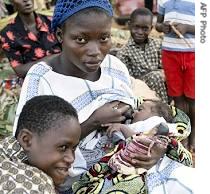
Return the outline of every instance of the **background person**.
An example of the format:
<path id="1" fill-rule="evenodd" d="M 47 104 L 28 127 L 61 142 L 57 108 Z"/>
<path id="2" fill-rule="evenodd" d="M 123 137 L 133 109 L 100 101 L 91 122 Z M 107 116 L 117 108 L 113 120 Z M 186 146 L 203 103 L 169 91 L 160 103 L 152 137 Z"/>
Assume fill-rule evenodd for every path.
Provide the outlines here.
<path id="1" fill-rule="evenodd" d="M 118 51 L 117 56 L 121 61 L 125 63 L 129 71 L 130 75 L 137 79 L 143 80 L 150 88 L 155 91 L 158 96 L 163 102 L 168 103 L 168 99 L 165 82 L 165 77 L 164 72 L 162 68 L 161 51 L 161 40 L 148 37 L 152 29 L 153 14 L 149 9 L 145 8 L 140 8 L 133 11 L 130 17 L 129 26 L 131 36 L 127 44 Z"/>
<path id="2" fill-rule="evenodd" d="M 14 7 L 18 14 L 5 28 L 1 30 L 0 35 L 0 41 L 3 50 L 10 62 L 10 64 L 18 76 L 24 78 L 27 72 L 30 68 L 36 61 L 41 59 L 45 57 L 56 53 L 60 53 L 61 50 L 60 45 L 51 29 L 51 21 L 49 17 L 39 14 L 34 11 L 34 5 L 33 0 L 12 0 Z"/>
<path id="3" fill-rule="evenodd" d="M 195 47 L 194 43 L 195 39 L 195 1 L 193 0 L 188 1 L 188 0 L 179 1 L 171 0 L 160 0 L 158 3 L 158 16 L 157 20 L 156 29 L 160 32 L 164 32 L 162 56 L 163 67 L 166 75 L 167 91 L 168 95 L 174 99 L 176 107 L 182 110 L 189 115 L 190 119 L 191 119 L 192 131 L 189 137 L 189 147 L 192 152 L 195 148 Z"/>

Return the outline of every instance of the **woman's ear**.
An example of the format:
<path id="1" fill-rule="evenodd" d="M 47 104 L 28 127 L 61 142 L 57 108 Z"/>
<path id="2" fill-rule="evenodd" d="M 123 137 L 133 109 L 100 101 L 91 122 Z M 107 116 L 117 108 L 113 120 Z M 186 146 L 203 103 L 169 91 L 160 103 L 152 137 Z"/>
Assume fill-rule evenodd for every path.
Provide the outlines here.
<path id="1" fill-rule="evenodd" d="M 17 139 L 21 146 L 25 151 L 29 151 L 31 147 L 32 143 L 33 133 L 27 129 L 22 129 L 19 133 L 17 137 Z"/>
<path id="2" fill-rule="evenodd" d="M 56 36 L 60 44 L 61 43 L 62 45 L 63 41 L 63 33 L 62 29 L 58 27 L 56 31 Z"/>

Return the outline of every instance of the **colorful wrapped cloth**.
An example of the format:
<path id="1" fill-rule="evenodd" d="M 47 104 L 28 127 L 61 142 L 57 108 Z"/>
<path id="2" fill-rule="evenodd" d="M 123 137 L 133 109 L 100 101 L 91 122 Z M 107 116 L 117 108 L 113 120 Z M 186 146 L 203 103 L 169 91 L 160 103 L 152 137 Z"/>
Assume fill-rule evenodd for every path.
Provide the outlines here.
<path id="1" fill-rule="evenodd" d="M 163 193 L 167 191 L 167 194 L 175 194 L 180 193 L 184 194 L 193 193 L 194 188 L 193 187 L 194 185 L 192 177 L 194 176 L 194 172 L 193 168 L 189 168 L 192 166 L 192 157 L 189 151 L 186 150 L 183 146 L 178 140 L 186 138 L 190 132 L 190 121 L 188 116 L 180 110 L 172 106 L 173 114 L 174 117 L 173 122 L 177 124 L 177 129 L 180 133 L 177 139 L 172 137 L 165 156 L 154 166 L 149 170 L 147 172 L 130 174 L 127 175 L 114 171 L 110 168 L 108 163 L 113 156 L 121 150 L 126 148 L 126 144 L 130 141 L 129 137 L 126 141 L 128 142 L 120 142 L 111 152 L 106 155 L 97 163 L 92 166 L 89 171 L 82 176 L 80 180 L 73 184 L 73 190 L 75 194 L 81 194 L 91 193 L 96 194 L 101 193 L 99 194 L 117 193 L 122 194 L 126 193 L 133 194 L 139 193 L 140 194 L 156 194 Z M 141 104 L 144 100 L 140 98 L 138 102 Z"/>
<path id="2" fill-rule="evenodd" d="M 158 163 L 145 173 L 139 174 L 125 175 L 114 171 L 109 167 L 108 162 L 112 156 L 125 147 L 125 142 L 121 142 L 114 150 L 105 156 L 97 163 L 91 167 L 89 171 L 82 176 L 81 179 L 73 184 L 73 192 L 76 194 L 89 194 L 87 193 L 96 194 L 109 194 L 113 193 L 122 194 L 162 194 L 160 193 L 175 194 L 179 193 L 184 194 L 188 194 L 193 193 L 193 182 L 194 172 L 193 168 L 188 167 L 171 159 L 166 156 L 163 157 Z"/>
<path id="3" fill-rule="evenodd" d="M 13 71 L 10 67 L 7 61 L 5 62 L 0 64 L 0 113 L 0 135 L 5 136 L 6 136 L 12 133 L 12 129 L 15 117 L 15 114 L 18 101 L 21 88 L 22 81 L 21 79 L 14 76 L 14 72 Z"/>

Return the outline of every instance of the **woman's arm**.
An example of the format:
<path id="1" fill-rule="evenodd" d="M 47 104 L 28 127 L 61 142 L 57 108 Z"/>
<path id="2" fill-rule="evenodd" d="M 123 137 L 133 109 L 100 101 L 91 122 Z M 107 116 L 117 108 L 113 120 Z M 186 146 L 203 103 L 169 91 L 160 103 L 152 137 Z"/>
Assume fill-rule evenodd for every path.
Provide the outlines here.
<path id="1" fill-rule="evenodd" d="M 149 169 L 155 165 L 165 154 L 167 150 L 167 148 L 163 145 L 158 143 L 154 143 L 156 144 L 151 148 L 150 155 L 146 155 L 141 153 L 132 153 L 130 156 L 130 161 L 129 161 L 134 167 L 138 168 L 142 168 Z M 149 138 L 142 138 L 140 143 L 148 147 L 151 143 L 152 139 L 151 141 Z M 139 139 L 138 141 L 140 141 Z"/>
<path id="2" fill-rule="evenodd" d="M 111 123 L 119 123 L 125 120 L 127 118 L 123 115 L 129 110 L 130 106 L 128 105 L 124 105 L 126 104 L 121 105 L 119 104 L 123 104 L 118 101 L 113 101 L 115 102 L 108 103 L 97 109 L 86 121 L 81 124 L 82 131 L 81 138 L 82 139 L 91 133 L 92 131 L 100 129 L 102 124 Z"/>

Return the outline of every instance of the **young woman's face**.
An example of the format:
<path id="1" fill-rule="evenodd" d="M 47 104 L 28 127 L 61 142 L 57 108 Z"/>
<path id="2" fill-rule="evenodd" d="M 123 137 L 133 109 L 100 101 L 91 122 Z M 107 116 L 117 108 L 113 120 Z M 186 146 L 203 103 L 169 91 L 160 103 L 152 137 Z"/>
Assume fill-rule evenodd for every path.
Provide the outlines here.
<path id="1" fill-rule="evenodd" d="M 111 47 L 111 19 L 104 14 L 100 14 L 92 13 L 90 14 L 80 14 L 76 17 L 70 19 L 66 21 L 63 31 L 63 44 L 62 42 L 63 55 L 69 63 L 65 65 L 72 66 L 69 68 L 73 68 L 73 72 L 80 73 L 86 73 L 86 74 L 90 73 L 95 72 L 99 69 L 100 65 Z"/>
<path id="2" fill-rule="evenodd" d="M 41 137 L 35 134 L 33 134 L 32 142 L 31 147 L 28 153 L 28 158 L 29 164 L 38 168 L 45 172 L 49 176 L 53 179 L 55 185 L 57 186 L 63 183 L 65 179 L 68 175 L 68 170 L 71 166 L 74 161 L 75 157 L 75 148 L 79 142 L 81 131 L 80 125 L 78 121 L 74 117 L 69 119 L 61 120 L 55 123 L 54 127 L 45 132 Z"/>
<path id="3" fill-rule="evenodd" d="M 144 43 L 144 42 L 148 37 L 152 29 L 152 23 L 151 16 L 145 16 L 137 15 L 134 20 L 130 23 L 130 29 L 131 35 L 135 42 L 138 44 Z"/>
<path id="4" fill-rule="evenodd" d="M 34 10 L 34 0 L 13 0 L 13 4 L 15 8 L 19 13 L 26 14 L 32 13 Z"/>

